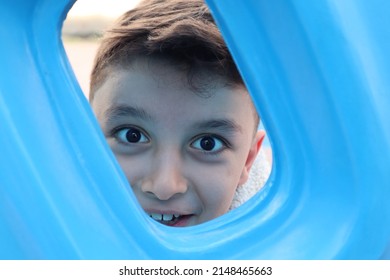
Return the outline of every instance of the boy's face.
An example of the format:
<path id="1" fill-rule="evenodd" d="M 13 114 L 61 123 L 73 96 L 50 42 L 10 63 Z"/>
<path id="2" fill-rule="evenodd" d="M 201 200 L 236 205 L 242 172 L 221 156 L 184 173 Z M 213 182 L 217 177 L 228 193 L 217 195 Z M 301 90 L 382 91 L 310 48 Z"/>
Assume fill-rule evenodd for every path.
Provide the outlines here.
<path id="1" fill-rule="evenodd" d="M 243 184 L 247 180 L 249 170 L 259 150 L 264 133 L 258 131 L 254 136 L 255 124 L 254 111 L 249 95 L 243 88 L 224 87 L 218 82 L 210 84 L 209 89 L 212 94 L 207 98 L 193 92 L 185 83 L 186 77 L 176 69 L 160 61 L 145 61 L 139 60 L 130 69 L 115 69 L 95 93 L 92 106 L 105 136 L 111 148 L 131 185 L 136 196 L 143 209 L 154 219 L 171 226 L 189 226 L 206 222 L 227 212 L 231 204 L 237 186 Z"/>

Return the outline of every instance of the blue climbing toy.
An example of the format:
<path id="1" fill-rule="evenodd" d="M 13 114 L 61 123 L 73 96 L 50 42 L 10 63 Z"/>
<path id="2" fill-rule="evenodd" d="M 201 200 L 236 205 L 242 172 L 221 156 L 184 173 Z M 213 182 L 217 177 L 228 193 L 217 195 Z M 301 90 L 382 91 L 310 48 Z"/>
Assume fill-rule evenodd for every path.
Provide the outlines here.
<path id="1" fill-rule="evenodd" d="M 390 52 L 390 17 L 390 2 L 382 0 L 327 0 L 321 1 L 211 0 L 207 1 L 229 45 L 254 99 L 270 138 L 274 155 L 273 171 L 265 188 L 247 204 L 211 222 L 190 228 L 168 228 L 154 222 L 143 213 L 105 141 L 75 78 L 65 54 L 60 37 L 62 22 L 73 0 L 0 0 L 0 259 L 369 259 L 390 258 Z"/>

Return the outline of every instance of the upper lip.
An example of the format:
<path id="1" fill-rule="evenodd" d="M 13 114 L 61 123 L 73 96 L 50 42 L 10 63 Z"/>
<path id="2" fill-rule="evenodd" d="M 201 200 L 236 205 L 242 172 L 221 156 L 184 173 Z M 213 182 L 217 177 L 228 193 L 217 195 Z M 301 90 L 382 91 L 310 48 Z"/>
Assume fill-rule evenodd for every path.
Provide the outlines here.
<path id="1" fill-rule="evenodd" d="M 180 216 L 189 215 L 193 214 L 187 211 L 168 210 L 164 210 L 158 209 L 160 210 L 152 209 L 144 209 L 145 212 L 149 214 L 160 214 L 164 215 L 164 214 Z"/>

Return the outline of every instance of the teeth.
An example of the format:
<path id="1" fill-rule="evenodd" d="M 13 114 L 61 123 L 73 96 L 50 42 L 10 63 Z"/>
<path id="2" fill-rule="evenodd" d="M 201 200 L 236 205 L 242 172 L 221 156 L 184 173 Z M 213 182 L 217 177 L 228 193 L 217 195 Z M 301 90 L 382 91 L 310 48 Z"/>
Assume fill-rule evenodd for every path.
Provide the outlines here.
<path id="1" fill-rule="evenodd" d="M 155 220 L 158 221 L 171 221 L 175 218 L 177 218 L 181 216 L 178 214 L 165 214 L 153 213 L 149 213 L 149 216 Z"/>
<path id="2" fill-rule="evenodd" d="M 173 215 L 171 214 L 164 214 L 163 216 L 163 220 L 166 221 L 171 221 L 173 219 Z"/>
<path id="3" fill-rule="evenodd" d="M 159 221 L 161 221 L 163 217 L 163 215 L 162 214 L 152 213 L 151 212 L 150 217 L 151 217 L 156 220 Z"/>

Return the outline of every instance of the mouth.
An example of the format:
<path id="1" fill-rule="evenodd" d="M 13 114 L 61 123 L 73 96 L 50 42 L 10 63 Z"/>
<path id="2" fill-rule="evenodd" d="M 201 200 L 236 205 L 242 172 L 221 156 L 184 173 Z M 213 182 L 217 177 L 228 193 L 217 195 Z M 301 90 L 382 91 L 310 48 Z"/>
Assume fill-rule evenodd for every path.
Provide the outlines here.
<path id="1" fill-rule="evenodd" d="M 189 215 L 171 214 L 151 213 L 147 213 L 151 218 L 160 223 L 168 226 L 179 227 L 183 227 L 187 226 L 189 218 L 194 215 Z"/>

